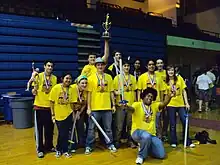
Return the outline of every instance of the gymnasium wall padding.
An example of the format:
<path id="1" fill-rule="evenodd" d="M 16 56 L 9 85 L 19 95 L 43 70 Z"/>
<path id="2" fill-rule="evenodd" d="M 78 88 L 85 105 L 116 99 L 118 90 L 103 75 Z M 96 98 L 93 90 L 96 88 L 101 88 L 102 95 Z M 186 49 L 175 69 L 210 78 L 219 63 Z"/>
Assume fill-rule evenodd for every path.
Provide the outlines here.
<path id="1" fill-rule="evenodd" d="M 60 77 L 63 71 L 68 71 L 72 72 L 74 79 L 78 74 L 78 41 L 77 28 L 72 26 L 70 22 L 63 21 L 57 20 L 13 15 L 5 14 L 0 14 L 0 94 L 4 94 L 10 92 L 24 93 L 26 86 L 26 84 L 30 77 L 32 72 L 31 65 L 32 67 L 32 62 L 35 62 L 35 67 L 40 68 L 40 71 L 43 71 L 43 62 L 48 59 L 53 60 L 55 64 L 54 69 L 54 74 Z"/>
<path id="2" fill-rule="evenodd" d="M 123 57 L 127 57 L 130 56 L 133 62 L 135 58 L 139 58 L 143 61 L 144 65 L 148 59 L 159 59 L 157 58 L 165 59 L 166 49 L 166 35 L 162 34 L 159 34 L 142 30 L 118 27 L 113 26 L 110 30 L 111 38 L 110 43 L 111 47 L 110 50 L 111 54 L 114 50 L 120 51 L 121 52 Z M 97 24 L 93 26 L 97 29 L 99 29 L 103 32 L 103 28 L 101 26 Z M 104 46 L 103 41 L 101 41 L 102 49 L 102 53 Z M 113 63 L 112 55 L 109 60 L 111 64 L 112 61 Z"/>

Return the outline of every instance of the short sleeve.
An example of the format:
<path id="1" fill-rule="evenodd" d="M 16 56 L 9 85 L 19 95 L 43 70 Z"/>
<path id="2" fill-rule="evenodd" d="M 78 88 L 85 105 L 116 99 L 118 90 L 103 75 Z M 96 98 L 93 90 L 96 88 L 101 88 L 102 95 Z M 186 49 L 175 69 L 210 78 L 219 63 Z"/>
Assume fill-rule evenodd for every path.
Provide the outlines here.
<path id="1" fill-rule="evenodd" d="M 71 88 L 71 102 L 75 103 L 76 102 L 78 101 L 78 94 L 76 88 L 74 87 L 75 83 Z"/>
<path id="2" fill-rule="evenodd" d="M 84 66 L 84 68 L 82 70 L 81 75 L 83 75 L 88 76 L 88 75 L 90 71 L 89 67 L 86 66 L 88 65 Z"/>
<path id="3" fill-rule="evenodd" d="M 208 84 L 211 84 L 212 82 L 212 80 L 208 77 L 210 76 L 206 76 L 207 78 Z"/>
<path id="4" fill-rule="evenodd" d="M 57 88 L 55 87 L 53 87 L 49 95 L 49 100 L 55 102 L 57 95 Z"/>
<path id="5" fill-rule="evenodd" d="M 92 92 L 94 88 L 93 87 L 93 82 L 94 84 L 93 79 L 94 79 L 92 75 L 91 77 L 88 78 L 87 90 L 88 92 Z"/>
<path id="6" fill-rule="evenodd" d="M 186 84 L 184 80 L 180 75 L 178 78 L 180 82 L 181 85 L 181 89 L 183 89 L 187 88 Z"/>
<path id="7" fill-rule="evenodd" d="M 135 110 L 136 110 L 138 106 L 138 102 L 134 102 L 132 105 L 132 106 L 134 109 Z"/>

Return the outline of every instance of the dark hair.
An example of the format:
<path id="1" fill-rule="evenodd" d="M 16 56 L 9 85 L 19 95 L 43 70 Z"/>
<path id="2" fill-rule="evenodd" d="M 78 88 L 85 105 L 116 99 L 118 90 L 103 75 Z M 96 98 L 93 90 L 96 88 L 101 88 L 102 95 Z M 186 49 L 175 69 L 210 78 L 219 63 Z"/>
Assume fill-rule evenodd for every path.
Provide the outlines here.
<path id="1" fill-rule="evenodd" d="M 130 60 L 125 59 L 122 61 L 122 65 L 127 64 L 131 65 L 130 64 Z"/>
<path id="2" fill-rule="evenodd" d="M 48 65 L 46 64 L 48 63 L 52 63 L 54 66 L 54 62 L 50 59 L 44 61 L 44 66 Z"/>
<path id="3" fill-rule="evenodd" d="M 121 52 L 117 50 L 114 50 L 112 54 L 114 58 L 115 54 L 115 53 L 119 52 L 121 54 Z M 122 56 L 123 55 L 121 55 L 121 56 Z"/>
<path id="4" fill-rule="evenodd" d="M 170 78 L 168 74 L 168 69 L 169 71 L 172 67 L 174 70 L 174 84 L 176 84 L 177 80 L 176 72 L 175 68 L 176 67 L 172 65 L 168 65 L 166 69 L 166 80 L 165 78 L 166 84 L 169 84 Z"/>
<path id="5" fill-rule="evenodd" d="M 157 97 L 157 90 L 153 88 L 149 87 L 147 87 L 141 94 L 141 99 L 143 100 L 146 96 L 147 95 L 150 93 L 153 95 L 153 101 L 155 101 Z"/>
<path id="6" fill-rule="evenodd" d="M 70 75 L 72 78 L 72 76 L 71 72 L 63 72 L 61 76 L 61 79 L 62 81 L 65 76 Z"/>
<path id="7" fill-rule="evenodd" d="M 156 63 L 154 59 L 150 59 L 148 60 L 147 61 L 147 65 L 148 65 L 150 61 L 154 62 L 155 65 Z"/>
<path id="8" fill-rule="evenodd" d="M 97 56 L 97 53 L 95 52 L 90 52 L 89 51 L 88 56 L 93 55 Z"/>

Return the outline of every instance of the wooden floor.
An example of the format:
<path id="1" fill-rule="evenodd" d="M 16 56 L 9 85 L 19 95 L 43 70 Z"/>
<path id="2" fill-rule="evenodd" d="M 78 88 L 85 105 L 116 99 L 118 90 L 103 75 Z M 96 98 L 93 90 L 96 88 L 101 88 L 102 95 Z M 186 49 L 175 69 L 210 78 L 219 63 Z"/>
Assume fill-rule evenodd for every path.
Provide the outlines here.
<path id="1" fill-rule="evenodd" d="M 136 149 L 119 149 L 117 153 L 112 154 L 108 150 L 99 148 L 94 151 L 91 155 L 87 156 L 83 154 L 83 150 L 78 150 L 76 154 L 74 154 L 72 158 L 55 158 L 54 153 L 48 154 L 42 159 L 37 159 L 35 151 L 35 142 L 33 136 L 33 128 L 29 129 L 15 129 L 10 125 L 0 125 L 0 165 L 60 165 L 74 164 L 77 165 L 131 165 L 135 164 L 135 162 L 137 151 Z M 168 144 L 165 144 L 166 154 L 167 152 L 167 158 L 163 160 L 158 160 L 151 158 L 147 159 L 144 164 L 155 165 L 161 164 L 166 165 L 206 165 L 220 165 L 220 144 L 214 145 L 210 144 L 202 145 L 198 145 L 193 149 L 188 149 L 184 150 L 182 145 L 179 145 L 176 149 L 172 149 Z M 220 143 L 220 131 L 206 130 L 210 133 L 210 137 Z M 203 130 L 203 128 L 191 127 L 190 130 L 191 137 L 196 132 Z M 219 113 L 215 112 L 219 117 L 214 117 L 217 121 L 220 117 Z M 56 130 L 55 133 L 55 137 L 54 144 L 56 144 Z M 181 128 L 178 124 L 178 130 L 181 130 Z"/>

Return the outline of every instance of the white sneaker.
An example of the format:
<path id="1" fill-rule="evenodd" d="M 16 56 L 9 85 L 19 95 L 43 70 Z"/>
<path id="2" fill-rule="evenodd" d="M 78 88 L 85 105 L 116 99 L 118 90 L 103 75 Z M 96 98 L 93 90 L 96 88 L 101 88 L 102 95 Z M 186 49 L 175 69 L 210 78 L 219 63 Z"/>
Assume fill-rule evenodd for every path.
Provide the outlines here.
<path id="1" fill-rule="evenodd" d="M 176 148 L 178 146 L 175 144 L 171 144 L 171 145 L 172 148 Z"/>
<path id="2" fill-rule="evenodd" d="M 71 158 L 72 156 L 70 153 L 66 152 L 63 154 L 66 158 Z"/>
<path id="3" fill-rule="evenodd" d="M 117 152 L 117 150 L 114 145 L 111 145 L 107 148 L 112 152 Z"/>
<path id="4" fill-rule="evenodd" d="M 86 155 L 88 155 L 92 153 L 92 149 L 90 147 L 86 147 L 85 152 Z"/>
<path id="5" fill-rule="evenodd" d="M 73 149 L 69 152 L 74 153 L 76 153 L 76 151 L 77 150 Z"/>
<path id="6" fill-rule="evenodd" d="M 135 160 L 136 164 L 143 164 L 143 158 L 137 157 L 136 162 Z"/>
<path id="7" fill-rule="evenodd" d="M 194 145 L 193 143 L 188 146 L 191 148 L 195 148 L 195 143 Z"/>
<path id="8" fill-rule="evenodd" d="M 56 158 L 60 158 L 62 154 L 61 153 L 60 151 L 56 151 L 56 155 L 55 153 Z"/>

